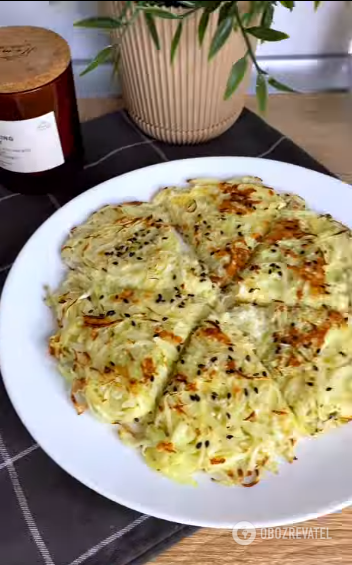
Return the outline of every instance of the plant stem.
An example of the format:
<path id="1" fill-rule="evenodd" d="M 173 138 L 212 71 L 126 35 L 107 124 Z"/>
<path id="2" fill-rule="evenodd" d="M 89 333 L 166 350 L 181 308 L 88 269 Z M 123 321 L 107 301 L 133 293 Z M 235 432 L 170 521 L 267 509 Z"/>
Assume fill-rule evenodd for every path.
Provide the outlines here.
<path id="1" fill-rule="evenodd" d="M 247 48 L 247 52 L 249 55 L 259 75 L 260 74 L 267 74 L 258 64 L 254 53 L 249 39 L 245 29 L 242 24 L 241 17 L 238 10 L 237 3 L 234 9 L 234 10 L 234 12 L 235 18 L 240 29 Z"/>

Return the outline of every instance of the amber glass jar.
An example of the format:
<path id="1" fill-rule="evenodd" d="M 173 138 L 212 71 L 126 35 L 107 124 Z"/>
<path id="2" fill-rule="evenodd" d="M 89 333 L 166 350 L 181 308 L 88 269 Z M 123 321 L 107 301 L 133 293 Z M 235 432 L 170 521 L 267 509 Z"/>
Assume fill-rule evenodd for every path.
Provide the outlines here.
<path id="1" fill-rule="evenodd" d="M 74 181 L 75 175 L 82 165 L 82 146 L 69 47 L 64 39 L 52 31 L 37 27 L 16 26 L 0 28 L 0 183 L 14 191 L 24 193 L 43 193 L 48 192 Z"/>

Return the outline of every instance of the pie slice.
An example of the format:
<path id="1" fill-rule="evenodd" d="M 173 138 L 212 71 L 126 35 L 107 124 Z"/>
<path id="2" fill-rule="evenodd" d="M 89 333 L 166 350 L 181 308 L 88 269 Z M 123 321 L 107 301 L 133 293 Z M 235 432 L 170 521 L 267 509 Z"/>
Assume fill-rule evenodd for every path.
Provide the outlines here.
<path id="1" fill-rule="evenodd" d="M 344 424 L 352 418 L 352 318 L 347 314 L 343 315 L 339 312 L 325 308 L 317 309 L 306 307 L 290 307 L 280 304 L 274 304 L 267 307 L 244 305 L 235 307 L 232 312 L 239 329 L 252 340 L 259 357 L 274 377 L 289 406 L 295 414 L 303 432 L 313 435 L 329 428 Z"/>
<path id="2" fill-rule="evenodd" d="M 156 195 L 154 202 L 165 209 L 170 219 L 189 245 L 194 248 L 199 258 L 208 267 L 212 280 L 222 287 L 229 283 L 248 262 L 255 248 L 269 229 L 279 210 L 288 206 L 293 208 L 304 206 L 303 202 L 297 197 L 280 194 L 262 184 L 259 178 L 246 177 L 242 179 L 233 179 L 225 182 L 212 179 L 196 179 L 189 182 L 189 186 L 185 188 L 166 188 Z"/>
<path id="3" fill-rule="evenodd" d="M 342 312 L 348 311 L 351 304 L 351 286 L 350 273 L 352 257 L 352 240 L 350 231 L 345 227 L 325 216 L 319 216 L 313 212 L 291 211 L 281 212 L 279 219 L 272 225 L 271 229 L 253 255 L 249 263 L 238 278 L 238 283 L 227 289 L 227 297 L 234 302 L 246 302 L 266 305 L 274 301 L 281 301 L 291 306 L 300 304 L 318 308 L 324 305 Z"/>
<path id="4" fill-rule="evenodd" d="M 108 205 L 96 212 L 83 224 L 71 230 L 71 235 L 62 247 L 62 257 L 65 264 L 91 280 L 93 286 L 106 285 L 111 289 L 129 288 L 161 291 L 183 286 L 189 293 L 198 293 L 208 297 L 210 301 L 216 296 L 214 286 L 207 275 L 205 267 L 200 265 L 192 251 L 186 247 L 173 227 L 160 216 L 160 211 L 153 204 L 138 202 L 119 205 Z"/>
<path id="5" fill-rule="evenodd" d="M 49 296 L 49 304 L 54 306 L 59 330 L 50 338 L 49 351 L 56 358 L 60 372 L 65 376 L 71 387 L 71 398 L 78 412 L 83 412 L 88 406 L 100 419 L 111 423 L 130 422 L 143 417 L 154 408 L 155 403 L 165 386 L 175 363 L 192 329 L 210 311 L 205 301 L 187 293 L 183 290 L 170 290 L 159 293 L 129 289 L 109 294 L 108 289 L 92 289 L 91 294 L 84 293 L 77 298 L 76 280 L 73 280 L 73 293 L 66 292 L 60 297 Z"/>
<path id="6" fill-rule="evenodd" d="M 177 365 L 173 376 L 158 405 L 154 416 L 147 424 L 140 441 L 145 459 L 151 467 L 180 482 L 192 482 L 192 475 L 198 471 L 203 471 L 216 480 L 226 484 L 241 484 L 251 486 L 257 483 L 264 470 L 276 470 L 279 457 L 293 462 L 297 431 L 294 418 L 283 398 L 277 385 L 271 378 L 269 373 L 253 352 L 253 345 L 237 330 L 235 317 L 228 314 L 217 317 L 212 314 L 195 330 Z"/>

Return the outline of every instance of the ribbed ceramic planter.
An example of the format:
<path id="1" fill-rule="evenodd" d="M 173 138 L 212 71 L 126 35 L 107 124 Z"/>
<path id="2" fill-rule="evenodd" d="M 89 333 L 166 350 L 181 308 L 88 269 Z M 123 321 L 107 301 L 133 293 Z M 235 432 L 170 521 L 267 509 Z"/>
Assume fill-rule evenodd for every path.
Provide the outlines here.
<path id="1" fill-rule="evenodd" d="M 227 81 L 232 65 L 245 54 L 244 42 L 240 33 L 233 33 L 225 45 L 212 60 L 208 62 L 208 53 L 211 39 L 216 29 L 218 13 L 211 16 L 202 48 L 199 47 L 197 32 L 201 12 L 197 12 L 185 21 L 180 43 L 173 64 L 170 63 L 170 49 L 171 41 L 178 24 L 178 20 L 155 19 L 160 39 L 161 47 L 160 52 L 156 49 L 150 36 L 143 17 L 139 16 L 136 22 L 125 34 L 121 44 L 121 76 L 124 101 L 131 117 L 144 132 L 162 141 L 179 144 L 191 144 L 203 142 L 219 135 L 228 129 L 235 121 L 243 108 L 245 95 L 248 86 L 250 70 L 232 98 L 225 101 L 224 94 Z M 108 2 L 108 9 L 113 16 L 120 13 L 123 2 Z"/>

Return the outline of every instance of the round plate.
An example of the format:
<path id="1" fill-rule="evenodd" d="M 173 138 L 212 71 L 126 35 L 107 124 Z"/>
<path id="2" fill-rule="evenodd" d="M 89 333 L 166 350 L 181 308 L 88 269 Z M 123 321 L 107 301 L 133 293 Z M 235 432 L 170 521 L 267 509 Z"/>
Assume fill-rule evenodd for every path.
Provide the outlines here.
<path id="1" fill-rule="evenodd" d="M 131 508 L 161 518 L 194 525 L 227 528 L 241 521 L 248 521 L 257 527 L 276 526 L 308 519 L 340 509 L 352 502 L 352 426 L 348 425 L 316 439 L 304 440 L 299 444 L 296 464 L 282 464 L 278 475 L 267 475 L 255 488 L 227 487 L 212 483 L 205 477 L 200 478 L 198 487 L 179 485 L 149 469 L 137 452 L 121 444 L 114 427 L 102 424 L 87 413 L 77 416 L 69 399 L 64 382 L 47 352 L 47 340 L 53 329 L 51 313 L 44 303 L 44 285 L 56 286 L 65 273 L 60 258 L 60 248 L 72 227 L 84 221 L 89 214 L 106 204 L 132 200 L 148 200 L 156 189 L 169 185 L 182 185 L 187 179 L 201 176 L 223 178 L 247 175 L 258 176 L 275 189 L 292 192 L 304 197 L 312 208 L 326 213 L 352 227 L 352 188 L 333 178 L 292 165 L 263 159 L 218 157 L 175 161 L 134 171 L 106 182 L 77 197 L 59 210 L 40 227 L 21 251 L 7 279 L 2 297 L 0 320 L 0 352 L 2 373 L 7 391 L 20 418 L 31 434 L 52 459 L 75 478 L 106 497 Z"/>

